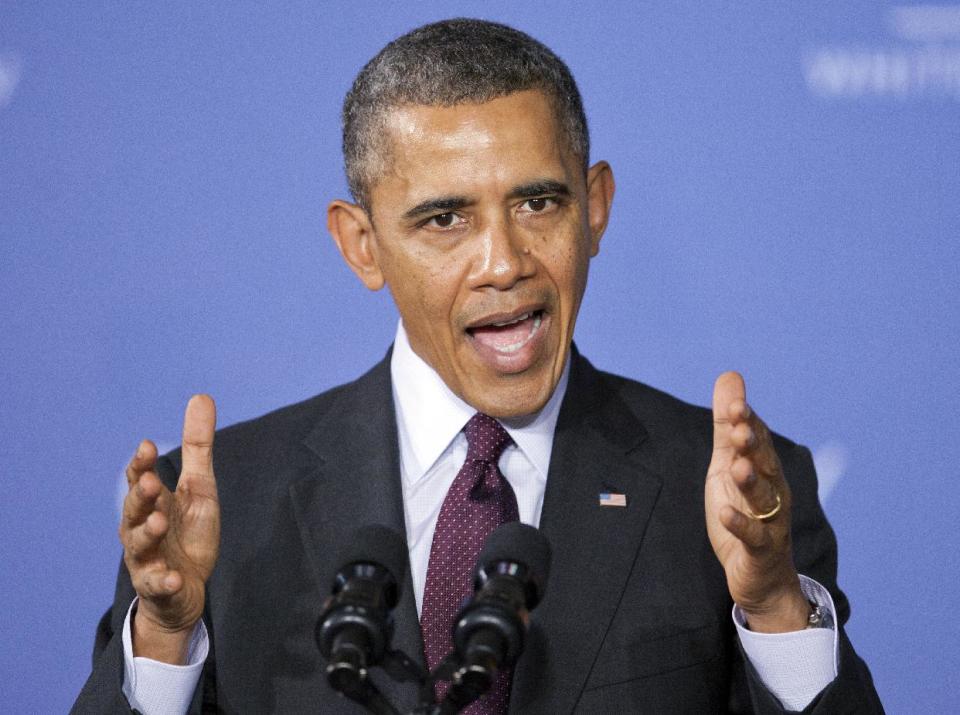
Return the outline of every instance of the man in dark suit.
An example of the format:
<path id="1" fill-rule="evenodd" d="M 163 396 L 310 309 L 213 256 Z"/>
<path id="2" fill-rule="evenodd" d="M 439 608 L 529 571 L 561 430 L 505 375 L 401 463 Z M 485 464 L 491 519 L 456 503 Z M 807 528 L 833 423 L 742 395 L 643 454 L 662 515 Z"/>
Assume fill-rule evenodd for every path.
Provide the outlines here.
<path id="1" fill-rule="evenodd" d="M 733 372 L 719 376 L 711 414 L 632 381 L 598 372 L 571 346 L 590 259 L 598 252 L 615 189 L 608 163 L 588 165 L 589 147 L 580 96 L 566 66 L 547 48 L 508 27 L 475 21 L 450 21 L 420 28 L 390 44 L 358 75 L 344 107 L 344 152 L 354 200 L 332 202 L 327 222 L 345 261 L 370 290 L 389 286 L 403 320 L 391 355 L 359 381 L 215 435 L 213 400 L 198 395 L 187 406 L 182 451 L 158 460 L 154 445 L 144 441 L 127 469 L 130 486 L 120 530 L 125 549 L 114 608 L 101 621 L 93 673 L 75 707 L 79 711 L 123 710 L 136 703 L 146 711 L 183 711 L 190 704 L 231 712 L 359 711 L 326 688 L 312 630 L 351 525 L 381 522 L 407 534 L 411 567 L 397 610 L 396 645 L 423 661 L 418 612 L 427 609 L 438 526 L 472 444 L 461 430 L 473 411 L 493 418 L 507 445 L 490 468 L 523 520 L 540 526 L 553 546 L 554 560 L 545 600 L 534 614 L 525 652 L 514 670 L 509 709 L 518 712 L 776 712 L 807 707 L 822 712 L 881 711 L 869 674 L 841 630 L 849 609 L 835 582 L 836 544 L 819 505 L 808 451 L 771 434 L 746 403 L 743 380 Z M 409 704 L 412 692 L 381 679 L 382 688 Z"/>

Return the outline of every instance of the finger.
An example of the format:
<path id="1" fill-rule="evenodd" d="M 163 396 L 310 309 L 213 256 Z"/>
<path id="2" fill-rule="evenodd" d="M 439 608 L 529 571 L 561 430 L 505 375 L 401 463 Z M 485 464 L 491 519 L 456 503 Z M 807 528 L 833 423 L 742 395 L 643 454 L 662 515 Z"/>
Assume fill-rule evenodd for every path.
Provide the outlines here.
<path id="1" fill-rule="evenodd" d="M 770 457 L 775 454 L 771 434 L 765 423 L 753 409 L 745 402 L 736 401 L 730 405 L 728 412 L 731 424 L 730 438 L 732 446 L 743 455 L 769 453 Z"/>
<path id="2" fill-rule="evenodd" d="M 126 468 L 125 473 L 127 479 L 128 485 L 134 484 L 144 472 L 153 470 L 156 464 L 157 454 L 157 449 L 154 443 L 149 440 L 143 440 L 138 446 L 135 454 L 131 459 Z"/>
<path id="3" fill-rule="evenodd" d="M 177 570 L 169 569 L 162 565 L 151 568 L 140 569 L 132 579 L 134 588 L 139 596 L 151 600 L 167 598 L 174 595 L 182 588 L 183 582 L 182 576 Z"/>
<path id="4" fill-rule="evenodd" d="M 731 466 L 730 472 L 738 489 L 747 503 L 747 507 L 755 514 L 766 514 L 777 507 L 777 490 L 769 480 L 758 475 L 753 463 L 750 459 L 741 456 L 736 459 Z"/>
<path id="5" fill-rule="evenodd" d="M 728 407 L 728 418 L 732 424 L 739 424 L 750 420 L 756 415 L 745 400 L 738 397 L 732 401 Z"/>
<path id="6" fill-rule="evenodd" d="M 123 513 L 120 530 L 134 528 L 144 522 L 150 514 L 156 507 L 157 501 L 164 488 L 154 472 L 145 472 L 130 488 L 124 500 Z"/>
<path id="7" fill-rule="evenodd" d="M 759 549 L 767 545 L 770 536 L 761 521 L 751 518 L 729 505 L 725 505 L 720 512 L 720 520 L 722 525 L 734 536 L 751 549 Z"/>
<path id="8" fill-rule="evenodd" d="M 764 422 L 756 413 L 750 411 L 746 414 L 747 420 L 734 427 L 731 439 L 738 454 L 749 459 L 757 475 L 763 479 L 769 481 L 773 490 L 783 492 L 789 490 L 783 478 L 780 462 L 773 443 L 772 435 Z"/>
<path id="9" fill-rule="evenodd" d="M 143 523 L 129 531 L 125 545 L 128 556 L 138 562 L 146 561 L 155 557 L 159 547 L 167 533 L 169 528 L 169 522 L 167 516 L 162 511 L 154 511 L 145 519 Z"/>
<path id="10" fill-rule="evenodd" d="M 728 371 L 723 373 L 716 379 L 713 394 L 713 412 L 715 421 L 728 422 L 730 417 L 729 413 L 731 405 L 737 401 L 746 403 L 746 392 L 743 377 L 735 371 Z"/>
<path id="11" fill-rule="evenodd" d="M 743 455 L 751 454 L 755 449 L 757 445 L 757 435 L 750 422 L 740 422 L 730 427 L 729 437 L 730 445 L 739 453 Z"/>
<path id="12" fill-rule="evenodd" d="M 729 371 L 720 375 L 715 382 L 712 401 L 714 430 L 714 450 L 732 447 L 730 440 L 733 421 L 731 413 L 731 405 L 738 401 L 745 404 L 746 398 L 745 385 L 742 377 L 738 372 Z"/>
<path id="13" fill-rule="evenodd" d="M 215 402 L 207 395 L 194 395 L 187 404 L 184 417 L 182 445 L 182 455 L 183 459 L 181 480 L 183 484 L 183 478 L 188 476 L 187 483 L 213 479 L 213 444 L 216 420 Z"/>

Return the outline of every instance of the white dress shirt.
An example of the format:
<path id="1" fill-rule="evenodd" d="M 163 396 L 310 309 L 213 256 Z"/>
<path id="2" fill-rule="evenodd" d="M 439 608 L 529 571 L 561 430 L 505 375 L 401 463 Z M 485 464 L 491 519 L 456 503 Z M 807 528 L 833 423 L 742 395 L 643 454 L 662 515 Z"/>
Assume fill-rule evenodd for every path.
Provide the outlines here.
<path id="1" fill-rule="evenodd" d="M 462 429 L 477 411 L 453 393 L 434 370 L 413 351 L 401 322 L 398 328 L 391 363 L 391 373 L 399 436 L 402 490 L 411 572 L 418 613 L 421 607 L 434 531 L 446 494 L 466 459 L 468 443 Z M 542 410 L 531 418 L 501 422 L 515 443 L 504 448 L 498 465 L 516 495 L 520 521 L 535 526 L 539 524 L 553 442 L 553 436 L 567 382 L 569 362 L 552 396 Z"/>
<path id="2" fill-rule="evenodd" d="M 466 457 L 467 445 L 462 429 L 476 411 L 452 392 L 434 370 L 412 350 L 401 321 L 398 328 L 390 366 L 397 417 L 403 502 L 412 578 L 418 614 L 421 606 L 433 534 L 444 498 Z M 765 686 L 790 710 L 801 710 L 837 675 L 838 633 L 829 627 L 781 634 L 754 633 L 746 628 L 744 615 L 734 606 L 733 617 L 743 648 Z M 498 465 L 516 494 L 520 521 L 538 527 L 557 420 L 567 385 L 569 360 L 555 391 L 541 412 L 529 418 L 501 422 L 514 441 L 502 454 Z M 146 715 L 186 711 L 208 652 L 208 637 L 202 621 L 197 624 L 191 642 L 187 665 L 175 666 L 132 655 L 129 611 L 123 629 L 125 668 L 123 690 L 130 703 Z M 800 576 L 805 595 L 836 617 L 830 593 L 815 581 Z"/>

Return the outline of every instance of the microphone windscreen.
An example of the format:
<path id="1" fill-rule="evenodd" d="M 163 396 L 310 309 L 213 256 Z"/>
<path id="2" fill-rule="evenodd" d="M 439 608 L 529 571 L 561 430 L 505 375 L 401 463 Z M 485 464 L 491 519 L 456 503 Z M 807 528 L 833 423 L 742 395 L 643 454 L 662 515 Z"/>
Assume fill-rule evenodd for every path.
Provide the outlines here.
<path id="1" fill-rule="evenodd" d="M 408 561 L 407 544 L 405 538 L 395 531 L 383 525 L 372 524 L 360 527 L 353 532 L 347 546 L 341 553 L 341 565 L 345 566 L 354 563 L 374 563 L 386 568 L 400 586 L 405 578 Z"/>
<path id="2" fill-rule="evenodd" d="M 517 521 L 503 524 L 494 530 L 488 537 L 478 559 L 478 566 L 485 567 L 496 562 L 511 561 L 523 564 L 529 569 L 530 575 L 541 590 L 546 583 L 550 568 L 551 556 L 551 547 L 546 537 L 536 528 Z"/>

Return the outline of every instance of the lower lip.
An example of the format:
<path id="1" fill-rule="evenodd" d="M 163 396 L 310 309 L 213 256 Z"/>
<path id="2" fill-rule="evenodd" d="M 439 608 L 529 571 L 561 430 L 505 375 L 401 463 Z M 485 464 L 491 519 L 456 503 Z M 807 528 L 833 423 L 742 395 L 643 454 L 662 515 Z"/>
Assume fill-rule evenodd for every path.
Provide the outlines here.
<path id="1" fill-rule="evenodd" d="M 520 373 L 532 367 L 537 361 L 544 347 L 547 333 L 550 326 L 550 316 L 545 312 L 540 312 L 541 320 L 539 325 L 520 347 L 511 352 L 503 352 L 477 340 L 471 334 L 467 333 L 471 345 L 482 362 L 491 369 L 500 373 L 513 374 Z"/>

